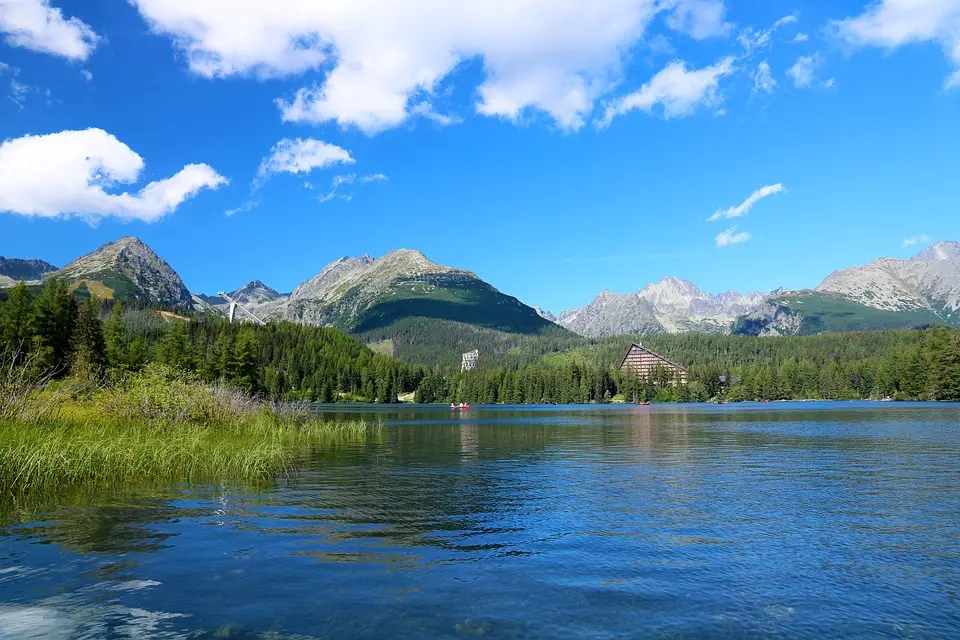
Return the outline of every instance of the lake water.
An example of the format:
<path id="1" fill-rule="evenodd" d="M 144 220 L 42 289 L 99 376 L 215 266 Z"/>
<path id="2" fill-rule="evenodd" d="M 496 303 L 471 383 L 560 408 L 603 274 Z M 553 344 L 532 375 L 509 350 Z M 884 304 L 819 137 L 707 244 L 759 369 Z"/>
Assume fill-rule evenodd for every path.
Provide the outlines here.
<path id="1" fill-rule="evenodd" d="M 287 638 L 960 638 L 960 406 L 850 403 L 613 407 L 480 407 L 458 415 L 444 408 L 322 407 L 325 413 L 379 417 L 387 425 L 378 438 L 314 455 L 294 478 L 258 491 L 227 487 L 167 487 L 68 497 L 67 504 L 0 524 L 0 638 L 129 638 L 186 637 Z"/>

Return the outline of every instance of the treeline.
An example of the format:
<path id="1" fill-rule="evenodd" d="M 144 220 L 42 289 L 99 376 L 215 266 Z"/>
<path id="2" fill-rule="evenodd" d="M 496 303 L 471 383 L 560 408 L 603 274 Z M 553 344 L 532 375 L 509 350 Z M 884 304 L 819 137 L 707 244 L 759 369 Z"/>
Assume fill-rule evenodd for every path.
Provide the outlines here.
<path id="1" fill-rule="evenodd" d="M 826 400 L 881 399 L 960 401 L 960 331 L 942 328 L 923 330 L 835 334 L 812 337 L 774 337 L 766 338 L 688 334 L 665 336 L 621 336 L 595 341 L 590 345 L 541 358 L 541 364 L 491 368 L 447 376 L 426 376 L 418 392 L 420 398 L 482 403 L 511 402 L 705 401 L 718 398 L 733 401 L 820 399 Z M 676 362 L 689 364 L 689 384 L 676 384 L 665 369 L 646 381 L 617 370 L 631 343 L 642 339 L 647 347 Z"/>
<path id="2" fill-rule="evenodd" d="M 416 389 L 424 375 L 424 370 L 373 352 L 362 343 L 338 330 L 280 322 L 265 326 L 229 324 L 224 318 L 190 318 L 155 309 L 89 298 L 79 302 L 64 282 L 51 278 L 36 297 L 22 284 L 9 291 L 6 300 L 0 304 L 0 351 L 13 365 L 34 367 L 57 376 L 80 375 L 97 378 L 126 371 L 139 371 L 152 361 L 197 374 L 207 381 L 224 380 L 248 392 L 273 399 L 315 402 L 352 401 L 395 403 L 398 396 Z"/>
<path id="3" fill-rule="evenodd" d="M 479 369 L 461 374 L 453 364 L 413 365 L 374 352 L 357 339 L 338 330 L 287 323 L 230 325 L 225 319 L 199 316 L 190 319 L 161 310 L 88 298 L 80 303 L 63 282 L 50 279 L 36 295 L 21 285 L 6 292 L 7 299 L 0 304 L 0 349 L 17 364 L 36 367 L 60 376 L 75 373 L 100 377 L 140 369 L 153 361 L 196 373 L 206 380 L 224 380 L 248 392 L 279 400 L 328 402 L 347 401 L 392 403 L 401 395 L 414 392 L 417 402 L 522 403 L 585 403 L 596 402 L 817 399 L 851 399 L 960 400 L 960 330 L 940 329 L 834 334 L 811 337 L 757 337 L 690 334 L 585 339 L 568 334 L 519 336 L 483 330 L 476 334 L 494 353 L 481 352 Z M 642 341 L 646 347 L 689 367 L 689 384 L 676 384 L 664 370 L 648 381 L 617 370 L 631 342 Z M 436 328 L 448 362 L 454 353 L 475 348 L 461 325 L 411 322 L 399 325 L 426 355 Z"/>

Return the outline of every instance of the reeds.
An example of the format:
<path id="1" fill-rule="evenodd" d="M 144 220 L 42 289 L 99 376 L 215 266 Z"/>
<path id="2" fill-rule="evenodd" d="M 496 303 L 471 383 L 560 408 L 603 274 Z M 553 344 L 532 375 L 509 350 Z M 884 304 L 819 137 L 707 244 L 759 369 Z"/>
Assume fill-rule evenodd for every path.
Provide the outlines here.
<path id="1" fill-rule="evenodd" d="M 245 482 L 270 480 L 290 470 L 306 450 L 346 441 L 361 442 L 379 428 L 363 422 L 329 423 L 306 411 L 270 406 L 228 387 L 204 385 L 197 380 L 168 369 L 152 369 L 82 397 L 58 403 L 55 411 L 37 418 L 35 411 L 23 411 L 32 419 L 0 418 L 0 487 L 5 495 L 14 495 L 83 483 L 108 484 L 145 480 L 188 482 Z M 44 397 L 51 394 L 61 398 L 66 394 L 54 384 L 34 392 L 24 407 L 52 405 Z"/>

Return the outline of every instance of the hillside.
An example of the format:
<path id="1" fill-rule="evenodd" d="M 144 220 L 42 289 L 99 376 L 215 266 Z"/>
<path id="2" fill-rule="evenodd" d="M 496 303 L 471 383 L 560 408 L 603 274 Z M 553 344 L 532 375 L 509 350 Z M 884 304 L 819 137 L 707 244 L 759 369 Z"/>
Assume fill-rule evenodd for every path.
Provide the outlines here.
<path id="1" fill-rule="evenodd" d="M 338 327 L 351 332 L 364 333 L 387 328 L 393 323 L 406 318 L 428 318 L 453 321 L 513 333 L 537 333 L 554 326 L 532 308 L 502 293 L 470 272 L 439 265 L 430 261 L 419 251 L 397 250 L 377 259 L 366 256 L 338 260 L 325 268 L 316 276 L 300 285 L 290 296 L 283 314 L 284 319 L 302 323 Z"/>
<path id="2" fill-rule="evenodd" d="M 937 325 L 960 327 L 960 242 L 940 242 L 924 250 L 909 260 L 882 258 L 867 264 L 834 272 L 813 290 L 783 293 L 738 319 L 733 332 L 748 335 L 807 335 L 830 332 L 911 328 Z"/>

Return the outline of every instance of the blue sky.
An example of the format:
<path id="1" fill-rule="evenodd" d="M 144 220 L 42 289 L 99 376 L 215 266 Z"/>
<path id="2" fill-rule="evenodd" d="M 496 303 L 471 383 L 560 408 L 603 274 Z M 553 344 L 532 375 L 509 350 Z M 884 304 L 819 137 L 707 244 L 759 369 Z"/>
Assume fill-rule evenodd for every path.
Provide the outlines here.
<path id="1" fill-rule="evenodd" d="M 960 0 L 807 1 L 591 0 L 410 0 L 401 11 L 389 0 L 181 0 L 0 0 L 0 256 L 39 257 L 60 265 L 122 235 L 137 235 L 157 250 L 197 293 L 229 290 L 255 278 L 286 292 L 338 257 L 415 247 L 439 263 L 469 269 L 520 300 L 556 311 L 586 303 L 601 290 L 634 291 L 668 274 L 689 279 L 708 291 L 813 287 L 833 270 L 885 255 L 911 256 L 930 240 L 960 239 L 960 183 L 956 176 L 960 125 Z"/>

